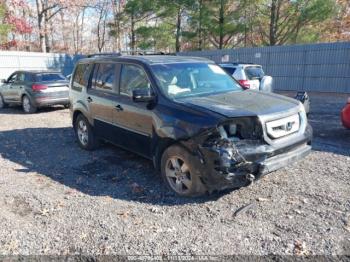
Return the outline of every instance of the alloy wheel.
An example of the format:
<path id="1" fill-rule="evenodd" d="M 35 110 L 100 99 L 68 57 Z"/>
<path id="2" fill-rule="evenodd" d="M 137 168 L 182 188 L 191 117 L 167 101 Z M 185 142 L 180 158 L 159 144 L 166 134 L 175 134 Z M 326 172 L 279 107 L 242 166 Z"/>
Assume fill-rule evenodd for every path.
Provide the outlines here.
<path id="1" fill-rule="evenodd" d="M 24 111 L 28 113 L 29 111 L 30 113 L 31 106 L 29 98 L 25 96 L 23 99 L 23 107 Z"/>
<path id="2" fill-rule="evenodd" d="M 88 130 L 87 125 L 84 120 L 80 120 L 78 123 L 77 128 L 77 132 L 78 138 L 80 142 L 83 146 L 87 146 L 88 142 L 88 138 L 89 138 L 88 134 Z"/>
<path id="3" fill-rule="evenodd" d="M 185 194 L 192 189 L 192 179 L 190 171 L 187 163 L 182 159 L 178 157 L 173 157 L 169 158 L 166 164 L 165 173 L 167 181 L 168 179 L 169 184 L 174 191 L 181 195 Z"/>

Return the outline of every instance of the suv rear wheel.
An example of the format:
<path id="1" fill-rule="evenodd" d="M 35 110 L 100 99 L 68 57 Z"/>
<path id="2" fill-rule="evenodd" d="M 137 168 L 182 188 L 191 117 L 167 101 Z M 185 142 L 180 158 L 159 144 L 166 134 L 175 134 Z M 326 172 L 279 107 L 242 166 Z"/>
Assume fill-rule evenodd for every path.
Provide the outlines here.
<path id="1" fill-rule="evenodd" d="M 81 113 L 76 119 L 74 124 L 74 128 L 77 139 L 80 147 L 86 150 L 92 150 L 96 148 L 98 144 L 94 133 L 92 127 L 87 119 Z"/>
<path id="2" fill-rule="evenodd" d="M 32 104 L 28 96 L 24 95 L 26 96 L 23 96 L 22 101 L 22 107 L 24 112 L 27 113 L 35 113 L 37 110 L 38 109 L 34 106 Z"/>
<path id="3" fill-rule="evenodd" d="M 206 189 L 202 182 L 193 165 L 196 160 L 183 148 L 177 145 L 173 145 L 166 149 L 162 155 L 161 164 L 161 173 L 164 180 L 169 188 L 174 191 L 179 195 L 184 196 L 198 196 L 203 195 L 206 191 Z"/>

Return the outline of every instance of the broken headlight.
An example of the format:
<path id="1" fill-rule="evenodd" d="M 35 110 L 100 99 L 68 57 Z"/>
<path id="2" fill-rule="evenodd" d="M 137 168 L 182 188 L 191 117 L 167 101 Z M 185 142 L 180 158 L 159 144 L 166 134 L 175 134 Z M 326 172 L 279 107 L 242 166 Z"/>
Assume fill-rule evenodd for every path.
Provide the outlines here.
<path id="1" fill-rule="evenodd" d="M 226 122 L 220 125 L 218 128 L 221 138 L 243 139 L 259 139 L 261 138 L 263 133 L 262 130 L 262 126 L 258 118 L 255 118 L 248 117 L 244 118 L 241 118 Z"/>

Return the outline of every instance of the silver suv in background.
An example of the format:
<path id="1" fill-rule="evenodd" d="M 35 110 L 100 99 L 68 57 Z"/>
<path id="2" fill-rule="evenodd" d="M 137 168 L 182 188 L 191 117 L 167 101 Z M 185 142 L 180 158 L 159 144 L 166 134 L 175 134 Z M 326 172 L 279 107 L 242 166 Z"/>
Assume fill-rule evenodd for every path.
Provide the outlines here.
<path id="1" fill-rule="evenodd" d="M 263 70 L 261 65 L 245 63 L 226 63 L 224 64 L 219 64 L 219 66 L 223 68 L 226 72 L 235 78 L 243 87 L 247 89 L 264 91 L 269 92 L 273 92 L 272 81 L 272 76 L 266 76 Z"/>
<path id="2" fill-rule="evenodd" d="M 0 109 L 9 105 L 21 105 L 25 113 L 35 113 L 38 108 L 56 105 L 62 105 L 68 108 L 69 104 L 69 82 L 60 72 L 50 71 L 16 71 L 7 79 L 1 80 L 0 89 Z"/>

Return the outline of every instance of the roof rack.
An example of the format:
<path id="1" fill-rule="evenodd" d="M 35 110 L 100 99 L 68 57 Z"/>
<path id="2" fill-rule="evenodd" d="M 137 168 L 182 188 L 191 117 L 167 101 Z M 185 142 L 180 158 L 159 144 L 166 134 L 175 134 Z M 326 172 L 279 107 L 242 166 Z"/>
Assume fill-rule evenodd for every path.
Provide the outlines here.
<path id="1" fill-rule="evenodd" d="M 96 53 L 87 55 L 88 58 L 99 56 L 119 56 L 123 55 L 119 52 L 113 52 L 109 53 Z"/>
<path id="2" fill-rule="evenodd" d="M 158 52 L 146 50 L 123 50 L 119 52 L 101 53 L 96 53 L 87 55 L 88 58 L 96 57 L 101 56 L 114 56 L 131 55 L 170 55 L 176 55 L 176 53 L 168 53 L 160 51 Z"/>
<path id="3" fill-rule="evenodd" d="M 121 54 L 134 55 L 176 55 L 176 53 L 169 53 L 161 51 L 156 51 L 144 50 L 136 49 L 134 50 L 124 50 L 120 51 Z"/>

